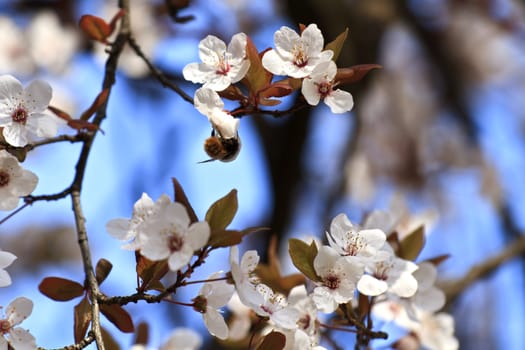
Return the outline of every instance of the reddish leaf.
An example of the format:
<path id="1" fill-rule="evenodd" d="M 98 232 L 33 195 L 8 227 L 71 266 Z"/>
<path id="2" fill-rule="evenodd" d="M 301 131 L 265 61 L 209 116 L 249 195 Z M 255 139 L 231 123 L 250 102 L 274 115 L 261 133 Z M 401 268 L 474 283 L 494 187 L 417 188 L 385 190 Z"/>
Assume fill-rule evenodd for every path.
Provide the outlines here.
<path id="1" fill-rule="evenodd" d="M 340 34 L 336 37 L 336 39 L 329 43 L 325 46 L 325 50 L 332 50 L 334 54 L 332 60 L 336 61 L 339 56 L 340 53 L 348 34 L 348 28 L 346 28 L 345 31 Z"/>
<path id="2" fill-rule="evenodd" d="M 63 111 L 56 107 L 49 105 L 48 108 L 51 111 L 58 117 L 68 122 L 74 119 L 67 113 Z"/>
<path id="3" fill-rule="evenodd" d="M 142 279 L 142 284 L 140 290 L 142 291 L 150 289 L 157 289 L 154 283 L 158 281 L 168 273 L 169 269 L 168 265 L 166 260 L 160 261 L 152 261 L 148 259 L 136 252 L 136 259 L 137 263 L 136 267 L 137 275 Z"/>
<path id="4" fill-rule="evenodd" d="M 83 15 L 79 21 L 79 25 L 82 30 L 90 39 L 98 41 L 108 45 L 107 38 L 112 34 L 112 30 L 109 24 L 101 18 L 91 15 Z"/>
<path id="5" fill-rule="evenodd" d="M 289 239 L 289 254 L 295 267 L 300 271 L 307 277 L 313 281 L 319 281 L 320 279 L 317 275 L 313 263 L 318 251 L 316 243 L 314 241 L 309 245 L 305 242 L 301 240 L 297 239 Z"/>
<path id="6" fill-rule="evenodd" d="M 281 80 L 270 85 L 266 88 L 262 90 L 259 92 L 259 96 L 266 98 L 273 97 L 281 97 L 289 95 L 293 92 L 293 88 L 290 84 L 288 80 Z"/>
<path id="7" fill-rule="evenodd" d="M 120 305 L 116 304 L 110 304 L 112 305 L 105 304 L 101 304 L 100 307 L 101 312 L 105 315 L 108 320 L 112 323 L 120 330 L 125 333 L 130 333 L 134 332 L 133 322 L 128 312 L 123 309 Z"/>
<path id="8" fill-rule="evenodd" d="M 48 106 L 48 109 L 52 111 L 55 115 L 62 119 L 67 121 L 68 126 L 76 130 L 81 130 L 83 129 L 91 131 L 95 131 L 99 129 L 100 128 L 96 125 L 82 120 L 77 119 L 73 119 L 69 114 L 57 108 L 52 106 Z"/>
<path id="9" fill-rule="evenodd" d="M 120 346 L 110 333 L 103 327 L 101 327 L 101 333 L 104 344 L 104 349 L 107 350 L 121 350 Z"/>
<path id="10" fill-rule="evenodd" d="M 211 247 L 215 248 L 232 246 L 241 243 L 243 237 L 249 234 L 256 232 L 265 230 L 269 230 L 269 228 L 259 227 L 251 227 L 241 231 L 235 230 L 212 230 L 210 238 L 208 243 Z"/>
<path id="11" fill-rule="evenodd" d="M 229 87 L 224 90 L 219 92 L 218 94 L 222 97 L 231 100 L 235 100 L 242 101 L 247 99 L 247 98 L 238 87 L 234 85 L 230 85 Z"/>
<path id="12" fill-rule="evenodd" d="M 83 339 L 86 334 L 89 325 L 91 321 L 91 306 L 89 302 L 87 297 L 84 297 L 79 304 L 74 307 L 74 335 L 75 343 L 79 343 Z"/>
<path id="13" fill-rule="evenodd" d="M 101 259 L 97 262 L 95 274 L 96 274 L 96 279 L 99 285 L 100 284 L 107 278 L 112 269 L 112 265 L 111 262 L 105 259 Z"/>
<path id="14" fill-rule="evenodd" d="M 208 210 L 206 214 L 205 219 L 208 223 L 211 230 L 223 230 L 230 224 L 234 217 L 238 209 L 237 190 L 233 188 L 229 193 L 212 204 Z"/>
<path id="15" fill-rule="evenodd" d="M 273 331 L 267 335 L 266 336 L 263 341 L 257 349 L 258 350 L 281 350 L 285 347 L 286 341 L 286 337 L 282 333 L 274 331 Z"/>
<path id="16" fill-rule="evenodd" d="M 444 254 L 425 260 L 425 261 L 429 262 L 435 265 L 436 266 L 440 265 L 441 263 L 449 258 L 450 258 L 450 254 Z"/>
<path id="17" fill-rule="evenodd" d="M 135 335 L 134 339 L 133 344 L 146 345 L 148 344 L 149 340 L 149 327 L 147 323 L 143 322 L 139 323 L 135 330 Z"/>
<path id="18" fill-rule="evenodd" d="M 369 313 L 371 305 L 370 302 L 370 298 L 364 294 L 358 293 L 358 312 L 359 318 L 362 322 Z"/>
<path id="19" fill-rule="evenodd" d="M 109 95 L 109 90 L 110 89 L 106 88 L 99 93 L 95 99 L 92 104 L 87 110 L 83 112 L 79 119 L 82 120 L 88 120 L 101 106 L 107 102 Z"/>
<path id="20" fill-rule="evenodd" d="M 379 69 L 383 66 L 376 64 L 363 64 L 361 65 L 357 65 L 346 68 L 338 68 L 336 76 L 334 80 L 342 84 L 354 83 L 360 81 L 367 73 L 373 69 Z"/>
<path id="21" fill-rule="evenodd" d="M 399 251 L 397 252 L 398 256 L 404 259 L 414 261 L 417 257 L 423 248 L 425 243 L 425 237 L 424 226 L 422 225 L 415 230 L 404 238 L 400 243 Z"/>
<path id="22" fill-rule="evenodd" d="M 80 296 L 84 294 L 84 287 L 77 282 L 57 277 L 46 277 L 41 282 L 38 287 L 40 292 L 50 298 L 57 301 L 68 301 Z"/>
<path id="23" fill-rule="evenodd" d="M 125 11 L 124 9 L 120 9 L 111 20 L 109 26 L 111 30 L 111 33 L 115 30 L 116 24 L 119 19 L 125 15 Z"/>
<path id="24" fill-rule="evenodd" d="M 197 222 L 199 221 L 197 216 L 186 195 L 181 185 L 176 178 L 172 178 L 174 189 L 175 198 L 174 201 L 180 203 L 185 206 L 186 209 L 190 219 L 191 224 L 192 223 Z"/>
<path id="25" fill-rule="evenodd" d="M 261 58 L 268 49 L 264 51 L 259 54 L 256 47 L 249 37 L 247 37 L 246 55 L 250 63 L 250 67 L 246 75 L 242 80 L 243 84 L 247 87 L 250 92 L 250 95 L 255 96 L 257 92 L 269 85 L 272 79 L 273 75 L 269 72 L 263 67 Z"/>

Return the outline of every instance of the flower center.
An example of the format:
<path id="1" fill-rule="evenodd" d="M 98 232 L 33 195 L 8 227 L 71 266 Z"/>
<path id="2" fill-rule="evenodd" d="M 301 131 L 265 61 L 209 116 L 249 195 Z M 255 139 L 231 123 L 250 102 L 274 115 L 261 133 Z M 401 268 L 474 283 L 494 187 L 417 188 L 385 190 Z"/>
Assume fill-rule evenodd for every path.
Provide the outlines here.
<path id="1" fill-rule="evenodd" d="M 230 70 L 231 67 L 227 59 L 223 56 L 224 57 L 220 57 L 217 66 L 216 74 L 223 75 L 227 75 Z"/>
<path id="2" fill-rule="evenodd" d="M 392 267 L 390 263 L 381 262 L 376 265 L 376 270 L 373 275 L 373 276 L 379 280 L 381 280 L 385 281 L 388 279 L 389 273 Z"/>
<path id="3" fill-rule="evenodd" d="M 301 68 L 307 65 L 308 63 L 308 58 L 302 45 L 295 45 L 292 52 L 294 57 L 294 63 L 297 67 Z"/>
<path id="4" fill-rule="evenodd" d="M 21 106 L 18 106 L 11 115 L 13 122 L 18 123 L 24 124 L 25 126 L 28 117 L 28 113 L 27 113 L 26 109 Z"/>
<path id="5" fill-rule="evenodd" d="M 0 320 L 0 334 L 7 334 L 11 328 L 11 325 L 9 321 L 4 319 L 2 320 Z"/>
<path id="6" fill-rule="evenodd" d="M 306 315 L 298 320 L 297 323 L 300 329 L 307 330 L 309 327 L 311 322 L 311 318 L 309 314 L 306 314 Z"/>
<path id="7" fill-rule="evenodd" d="M 168 241 L 168 246 L 170 250 L 171 254 L 172 253 L 180 251 L 184 244 L 184 242 L 183 238 L 176 234 L 172 235 L 171 235 Z"/>
<path id="8" fill-rule="evenodd" d="M 329 95 L 332 91 L 332 84 L 328 82 L 322 82 L 318 84 L 318 91 L 322 98 L 324 98 Z"/>
<path id="9" fill-rule="evenodd" d="M 10 180 L 10 174 L 4 170 L 0 170 L 0 187 L 3 187 L 8 185 Z"/>
<path id="10" fill-rule="evenodd" d="M 352 235 L 352 231 L 347 233 L 350 237 L 351 236 L 350 240 L 348 244 L 344 249 L 347 254 L 351 256 L 355 256 L 363 249 L 364 245 L 363 241 L 360 235 Z"/>
<path id="11" fill-rule="evenodd" d="M 333 290 L 338 288 L 340 284 L 340 278 L 336 275 L 330 274 L 323 280 L 323 284 L 328 288 Z"/>

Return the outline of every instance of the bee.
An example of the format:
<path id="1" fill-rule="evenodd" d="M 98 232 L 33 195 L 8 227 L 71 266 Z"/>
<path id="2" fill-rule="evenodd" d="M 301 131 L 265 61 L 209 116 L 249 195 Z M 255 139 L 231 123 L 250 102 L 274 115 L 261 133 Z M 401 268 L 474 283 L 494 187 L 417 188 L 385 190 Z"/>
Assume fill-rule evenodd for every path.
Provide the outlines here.
<path id="1" fill-rule="evenodd" d="M 213 130 L 211 136 L 205 140 L 204 145 L 204 149 L 207 154 L 211 159 L 200 162 L 201 163 L 217 160 L 224 162 L 230 162 L 236 159 L 239 153 L 241 148 L 241 144 L 240 137 L 238 136 L 230 138 L 224 138 Z"/>

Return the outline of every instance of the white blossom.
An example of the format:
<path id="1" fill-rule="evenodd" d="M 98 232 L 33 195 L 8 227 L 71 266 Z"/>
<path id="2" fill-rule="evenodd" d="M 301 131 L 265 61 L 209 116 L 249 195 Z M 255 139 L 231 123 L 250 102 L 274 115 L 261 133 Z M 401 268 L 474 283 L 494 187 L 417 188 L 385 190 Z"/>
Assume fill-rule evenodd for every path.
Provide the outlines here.
<path id="1" fill-rule="evenodd" d="M 21 350 L 29 350 L 36 349 L 36 345 L 35 338 L 26 330 L 17 326 L 31 314 L 33 306 L 33 302 L 31 300 L 24 297 L 18 297 L 7 306 L 5 312 L 5 317 L 0 319 L 0 349 L 7 349 L 9 345 L 12 349 Z"/>
<path id="2" fill-rule="evenodd" d="M 171 332 L 168 338 L 160 348 L 160 350 L 196 350 L 200 348 L 202 344 L 202 338 L 199 333 L 190 328 L 180 327 Z"/>
<path id="3" fill-rule="evenodd" d="M 319 310 L 326 313 L 330 313 L 336 310 L 339 304 L 347 303 L 353 298 L 357 282 L 363 273 L 363 266 L 357 262 L 351 263 L 330 246 L 323 246 L 319 248 L 318 253 L 313 262 L 316 273 L 321 279 L 321 282 L 316 282 L 317 286 L 314 290 L 313 296 L 313 300 Z"/>
<path id="4" fill-rule="evenodd" d="M 353 258 L 358 261 L 362 262 L 375 256 L 378 250 L 384 246 L 386 240 L 386 236 L 384 232 L 378 229 L 368 229 L 362 230 L 352 224 L 345 214 L 341 213 L 332 220 L 330 227 L 330 231 L 326 233 L 329 244 L 333 248 L 341 255 Z"/>
<path id="5" fill-rule="evenodd" d="M 28 87 L 24 89 L 21 83 L 17 79 L 10 75 L 2 75 L 0 78 L 0 127 L 3 127 L 3 135 L 7 143 L 17 147 L 24 147 L 30 140 L 30 136 L 47 137 L 55 136 L 57 130 L 58 124 L 63 122 L 58 118 L 45 113 L 52 96 L 52 88 L 47 82 L 36 80 L 30 83 Z"/>
<path id="6" fill-rule="evenodd" d="M 319 63 L 330 60 L 333 56 L 333 51 L 329 50 L 323 50 L 324 44 L 324 39 L 316 24 L 309 24 L 300 35 L 291 28 L 284 26 L 274 33 L 274 38 L 275 48 L 265 53 L 262 59 L 263 66 L 271 73 L 277 75 L 286 75 L 295 78 L 303 78 L 311 74 L 314 69 Z"/>
<path id="7" fill-rule="evenodd" d="M 220 137 L 225 139 L 236 138 L 238 137 L 238 128 L 240 122 L 238 118 L 235 118 L 224 110 L 224 103 L 216 92 L 210 89 L 202 87 L 195 92 L 195 97 L 194 101 L 196 109 L 202 114 L 206 116 L 210 122 L 214 130 L 218 133 Z"/>
<path id="8" fill-rule="evenodd" d="M 365 270 L 366 274 L 362 276 L 357 284 L 357 288 L 362 294 L 370 296 L 377 296 L 386 292 L 405 298 L 413 296 L 416 292 L 418 287 L 417 279 L 411 274 L 418 269 L 416 263 L 396 257 L 391 251 L 381 250 L 376 254 L 375 258 L 365 264 Z"/>
<path id="9" fill-rule="evenodd" d="M 226 305 L 234 293 L 235 287 L 224 280 L 218 281 L 210 281 L 205 283 L 199 292 L 199 296 L 195 299 L 197 303 L 203 303 L 205 307 L 203 306 L 201 311 L 206 327 L 210 333 L 220 339 L 227 339 L 229 334 L 228 327 L 222 315 L 218 309 Z M 218 272 L 213 274 L 209 278 L 210 280 L 218 278 L 222 273 Z"/>
<path id="10" fill-rule="evenodd" d="M 340 114 L 351 110 L 354 104 L 352 95 L 349 92 L 335 88 L 338 84 L 334 81 L 337 71 L 336 63 L 330 60 L 319 63 L 308 76 L 303 79 L 301 91 L 307 102 L 313 106 L 317 106 L 321 99 L 331 109 L 332 113 Z"/>
<path id="11" fill-rule="evenodd" d="M 0 250 L 0 287 L 5 287 L 10 285 L 11 283 L 11 278 L 9 274 L 5 270 L 6 267 L 10 266 L 17 257 L 13 254 L 9 252 Z"/>
<path id="12" fill-rule="evenodd" d="M 263 303 L 263 297 L 256 289 L 256 284 L 258 283 L 258 279 L 254 276 L 254 272 L 259 262 L 259 257 L 257 251 L 253 250 L 246 251 L 243 255 L 239 264 L 239 255 L 238 246 L 232 246 L 230 249 L 230 253 L 229 260 L 231 268 L 231 274 L 234 281 L 237 293 L 242 303 L 249 307 L 255 305 L 259 305 Z"/>
<path id="13" fill-rule="evenodd" d="M 116 218 L 109 221 L 106 225 L 106 229 L 110 235 L 117 239 L 129 242 L 123 246 L 124 249 L 135 250 L 140 249 L 140 243 L 137 238 L 139 233 L 143 229 L 143 225 L 147 220 L 161 209 L 170 203 L 170 198 L 165 194 L 161 195 L 155 203 L 146 193 L 143 193 L 140 199 L 136 201 L 133 207 L 132 217 L 130 219 L 120 218 Z"/>
<path id="14" fill-rule="evenodd" d="M 210 229 L 207 222 L 196 222 L 190 225 L 190 220 L 185 207 L 181 204 L 177 202 L 172 202 L 162 207 L 144 223 L 142 228 L 138 235 L 139 242 L 141 242 L 141 254 L 147 258 L 154 261 L 163 260 L 167 258 L 169 267 L 172 271 L 177 271 L 185 265 L 189 263 L 195 251 L 200 249 L 205 246 L 208 241 L 210 234 Z"/>
<path id="15" fill-rule="evenodd" d="M 297 321 L 299 317 L 299 312 L 294 308 L 288 304 L 285 296 L 279 293 L 275 293 L 271 288 L 262 283 L 257 285 L 256 291 L 262 296 L 262 302 L 257 305 L 251 305 L 252 308 L 259 316 L 268 317 L 275 327 L 286 329 L 297 329 Z"/>
<path id="16" fill-rule="evenodd" d="M 234 35 L 228 47 L 223 41 L 213 35 L 209 35 L 199 43 L 199 57 L 203 63 L 191 63 L 185 66 L 183 70 L 183 75 L 185 79 L 196 83 L 202 83 L 204 88 L 208 88 L 217 91 L 221 91 L 225 89 L 230 85 L 239 81 L 245 76 L 248 71 L 251 62 L 246 57 L 246 48 L 247 38 L 244 33 L 239 33 Z"/>
<path id="17" fill-rule="evenodd" d="M 0 150 L 0 210 L 4 210 L 6 211 L 15 209 L 20 201 L 20 197 L 29 195 L 36 188 L 38 181 L 38 177 L 33 172 L 23 169 L 16 158 L 4 150 Z"/>

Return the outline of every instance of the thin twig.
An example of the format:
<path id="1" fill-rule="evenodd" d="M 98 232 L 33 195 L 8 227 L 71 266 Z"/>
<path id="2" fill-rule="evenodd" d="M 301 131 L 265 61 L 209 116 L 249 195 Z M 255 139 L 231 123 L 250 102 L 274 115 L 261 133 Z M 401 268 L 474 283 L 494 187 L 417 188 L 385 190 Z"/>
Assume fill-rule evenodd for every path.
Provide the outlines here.
<path id="1" fill-rule="evenodd" d="M 165 87 L 169 88 L 177 93 L 181 98 L 190 103 L 194 104 L 194 99 L 190 96 L 182 89 L 176 84 L 171 81 L 157 68 L 156 68 L 146 56 L 139 45 L 136 42 L 134 38 L 131 36 L 127 39 L 130 46 L 135 52 L 145 63 L 148 67 L 150 71 L 161 84 Z"/>

